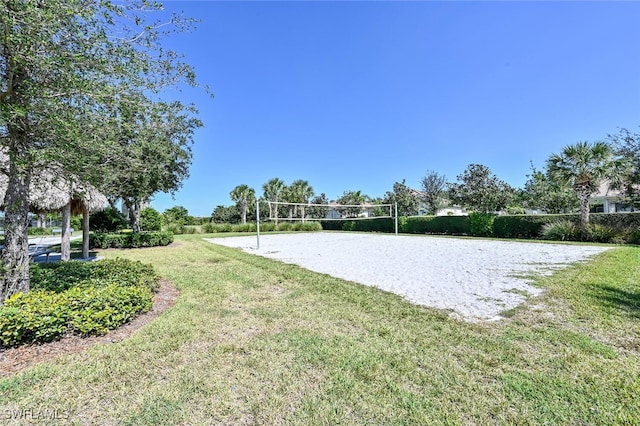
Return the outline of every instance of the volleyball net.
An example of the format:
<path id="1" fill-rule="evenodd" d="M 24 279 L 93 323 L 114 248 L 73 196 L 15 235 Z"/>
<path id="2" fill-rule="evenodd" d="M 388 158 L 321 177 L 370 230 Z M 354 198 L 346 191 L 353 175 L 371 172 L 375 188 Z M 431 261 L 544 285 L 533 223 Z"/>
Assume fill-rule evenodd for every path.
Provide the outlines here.
<path id="1" fill-rule="evenodd" d="M 294 222 L 368 220 L 386 218 L 394 220 L 395 234 L 398 235 L 398 224 L 397 203 L 391 204 L 374 204 L 370 203 L 360 204 L 341 204 L 333 203 L 327 204 L 299 203 L 276 201 L 266 201 L 268 208 L 267 212 L 260 212 L 260 202 L 256 201 L 257 246 L 260 247 L 260 222 Z"/>

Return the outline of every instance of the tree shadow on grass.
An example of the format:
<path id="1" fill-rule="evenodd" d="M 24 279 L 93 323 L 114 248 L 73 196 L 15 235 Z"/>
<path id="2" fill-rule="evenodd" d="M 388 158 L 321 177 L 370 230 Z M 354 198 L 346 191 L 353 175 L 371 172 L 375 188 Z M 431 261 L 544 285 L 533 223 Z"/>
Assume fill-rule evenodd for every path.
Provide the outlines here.
<path id="1" fill-rule="evenodd" d="M 610 286 L 602 286 L 597 288 L 597 291 L 592 291 L 591 296 L 605 306 L 621 311 L 634 318 L 640 319 L 640 291 L 629 291 Z"/>

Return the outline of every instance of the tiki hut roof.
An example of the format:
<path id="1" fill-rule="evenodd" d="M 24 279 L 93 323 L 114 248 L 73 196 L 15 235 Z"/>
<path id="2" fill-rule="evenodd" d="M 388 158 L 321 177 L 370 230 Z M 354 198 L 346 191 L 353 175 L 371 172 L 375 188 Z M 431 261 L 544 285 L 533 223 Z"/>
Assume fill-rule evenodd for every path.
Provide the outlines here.
<path id="1" fill-rule="evenodd" d="M 37 168 L 32 177 L 30 188 L 29 202 L 32 210 L 38 212 L 59 210 L 67 204 L 71 202 L 73 214 L 80 214 L 85 208 L 90 212 L 104 210 L 109 205 L 106 197 L 90 184 L 80 183 L 76 177 L 64 175 L 60 166 L 54 164 Z M 0 172 L 0 209 L 4 209 L 4 200 L 8 184 L 8 177 Z M 6 166 L 8 162 L 8 157 L 0 152 L 0 166 Z"/>

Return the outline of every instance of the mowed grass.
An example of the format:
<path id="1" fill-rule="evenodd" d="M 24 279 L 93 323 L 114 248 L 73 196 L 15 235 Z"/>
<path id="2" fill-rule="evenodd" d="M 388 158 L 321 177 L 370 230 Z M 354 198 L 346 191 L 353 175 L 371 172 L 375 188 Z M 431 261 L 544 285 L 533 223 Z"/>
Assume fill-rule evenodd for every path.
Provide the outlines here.
<path id="1" fill-rule="evenodd" d="M 55 413 L 67 424 L 139 425 L 178 424 L 205 425 L 211 424 L 396 425 L 433 424 L 640 424 L 640 247 L 618 247 L 585 264 L 578 264 L 537 281 L 549 291 L 510 313 L 510 318 L 496 323 L 474 324 L 449 319 L 447 313 L 413 305 L 395 295 L 205 242 L 202 235 L 178 236 L 174 247 L 100 252 L 106 257 L 125 257 L 151 263 L 182 291 L 177 304 L 124 342 L 98 345 L 76 355 L 62 357 L 0 380 L 0 414 L 11 424 L 6 413 L 27 410 Z"/>

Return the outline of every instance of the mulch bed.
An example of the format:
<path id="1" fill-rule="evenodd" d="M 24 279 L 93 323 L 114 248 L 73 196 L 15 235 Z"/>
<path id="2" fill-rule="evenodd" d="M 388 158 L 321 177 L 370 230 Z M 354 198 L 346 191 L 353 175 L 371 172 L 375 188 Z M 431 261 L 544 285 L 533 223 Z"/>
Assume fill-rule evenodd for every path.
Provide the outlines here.
<path id="1" fill-rule="evenodd" d="M 82 337 L 75 335 L 69 335 L 57 341 L 43 344 L 28 345 L 6 349 L 0 349 L 0 377 L 11 375 L 45 360 L 49 360 L 59 356 L 80 352 L 93 345 L 101 343 L 114 343 L 122 341 L 157 317 L 167 309 L 174 305 L 179 295 L 178 289 L 166 280 L 161 280 L 159 292 L 155 293 L 152 310 L 138 316 L 133 320 L 116 329 L 111 331 L 104 335 L 91 337 Z"/>

